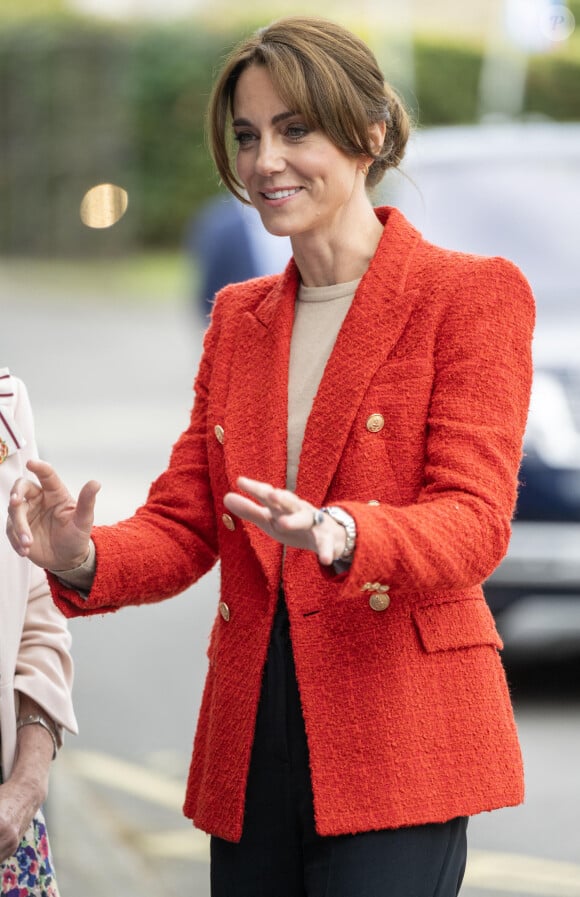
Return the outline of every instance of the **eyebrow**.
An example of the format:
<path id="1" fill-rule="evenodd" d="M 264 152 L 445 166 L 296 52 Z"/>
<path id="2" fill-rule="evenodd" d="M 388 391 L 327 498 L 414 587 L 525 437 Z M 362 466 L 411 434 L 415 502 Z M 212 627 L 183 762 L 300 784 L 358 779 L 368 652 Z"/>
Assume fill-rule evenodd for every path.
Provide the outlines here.
<path id="1" fill-rule="evenodd" d="M 293 117 L 298 114 L 295 112 L 290 111 L 286 112 L 283 112 L 276 115 L 271 119 L 271 124 L 275 125 L 289 118 Z M 252 122 L 250 120 L 242 118 L 238 118 L 232 121 L 233 127 L 248 126 L 252 126 Z"/>

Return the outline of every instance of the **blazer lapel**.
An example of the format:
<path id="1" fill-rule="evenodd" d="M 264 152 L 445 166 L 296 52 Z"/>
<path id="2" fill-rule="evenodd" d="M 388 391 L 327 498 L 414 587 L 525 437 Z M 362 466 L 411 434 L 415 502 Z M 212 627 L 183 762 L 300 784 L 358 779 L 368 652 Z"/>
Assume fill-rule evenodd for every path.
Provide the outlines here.
<path id="1" fill-rule="evenodd" d="M 300 276 L 292 259 L 285 272 L 255 310 L 244 314 L 241 321 L 231 371 L 231 377 L 225 411 L 225 431 L 224 452 L 228 478 L 234 490 L 237 477 L 243 475 L 284 488 L 286 483 L 287 443 L 288 366 L 295 300 Z M 250 539 L 273 589 L 278 588 L 282 559 L 282 546 L 254 525 L 244 522 Z"/>
<path id="2" fill-rule="evenodd" d="M 396 209 L 377 212 L 386 219 L 384 233 L 375 256 L 357 291 L 328 363 L 307 424 L 298 473 L 296 493 L 318 505 L 323 503 L 362 398 L 376 370 L 386 359 L 402 333 L 413 307 L 413 294 L 405 291 L 406 272 L 410 255 L 421 236 Z M 299 277 L 295 262 L 291 260 L 285 272 L 253 312 L 247 311 L 241 319 L 232 366 L 224 419 L 225 434 L 224 449 L 227 477 L 233 489 L 240 474 L 284 488 L 286 482 L 289 354 Z M 272 592 L 276 592 L 280 580 L 283 550 L 281 545 L 252 524 L 243 522 L 253 547 L 261 562 Z"/>
<path id="3" fill-rule="evenodd" d="M 383 235 L 375 256 L 361 282 L 342 326 L 326 368 L 307 423 L 300 460 L 296 490 L 297 494 L 318 506 L 324 502 L 330 484 L 337 467 L 360 403 L 377 369 L 389 355 L 402 333 L 414 305 L 414 294 L 405 291 L 407 269 L 410 256 L 421 237 L 396 208 L 376 211 L 382 220 L 386 219 Z"/>

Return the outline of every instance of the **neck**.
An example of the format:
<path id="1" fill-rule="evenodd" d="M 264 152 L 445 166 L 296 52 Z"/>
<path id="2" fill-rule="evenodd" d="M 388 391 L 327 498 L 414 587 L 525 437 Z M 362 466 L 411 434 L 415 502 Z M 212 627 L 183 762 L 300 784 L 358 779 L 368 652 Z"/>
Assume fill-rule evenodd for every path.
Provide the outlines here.
<path id="1" fill-rule="evenodd" d="M 306 286 L 325 286 L 353 281 L 362 277 L 368 268 L 382 235 L 383 228 L 368 200 L 367 207 L 360 215 L 347 218 L 330 233 L 322 234 L 315 232 L 299 234 L 292 238 L 293 255 L 301 276 L 302 283 Z"/>

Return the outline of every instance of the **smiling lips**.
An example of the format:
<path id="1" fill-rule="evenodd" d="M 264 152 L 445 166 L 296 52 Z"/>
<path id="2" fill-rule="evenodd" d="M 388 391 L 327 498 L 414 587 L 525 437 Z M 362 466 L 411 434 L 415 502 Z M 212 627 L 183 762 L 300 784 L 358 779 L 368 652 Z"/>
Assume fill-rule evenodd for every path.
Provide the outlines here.
<path id="1" fill-rule="evenodd" d="M 263 192 L 263 196 L 269 200 L 276 200 L 283 199 L 289 197 L 298 193 L 302 188 L 297 187 L 295 188 L 285 188 L 270 192 Z"/>

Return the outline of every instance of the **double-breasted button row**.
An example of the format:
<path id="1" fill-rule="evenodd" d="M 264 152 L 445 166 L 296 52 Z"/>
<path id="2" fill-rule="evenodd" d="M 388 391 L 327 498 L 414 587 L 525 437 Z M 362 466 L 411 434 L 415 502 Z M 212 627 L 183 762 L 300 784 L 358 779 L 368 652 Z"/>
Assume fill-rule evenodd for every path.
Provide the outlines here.
<path id="1" fill-rule="evenodd" d="M 236 524 L 232 516 L 227 513 L 223 513 L 221 519 L 223 524 L 228 530 L 233 532 L 236 528 Z M 224 444 L 225 436 L 224 428 L 220 424 L 214 425 L 214 433 L 218 442 L 222 445 Z M 223 605 L 227 608 L 227 605 Z"/>

